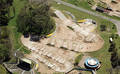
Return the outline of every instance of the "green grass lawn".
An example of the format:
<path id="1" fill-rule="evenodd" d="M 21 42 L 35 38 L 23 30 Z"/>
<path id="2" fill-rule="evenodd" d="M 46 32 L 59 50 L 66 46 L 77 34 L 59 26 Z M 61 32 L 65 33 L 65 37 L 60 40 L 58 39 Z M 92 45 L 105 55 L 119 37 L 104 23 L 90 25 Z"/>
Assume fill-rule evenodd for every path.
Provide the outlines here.
<path id="1" fill-rule="evenodd" d="M 89 5 L 87 0 L 61 0 L 72 4 L 73 4 L 79 7 L 85 8 L 86 9 L 91 10 L 91 6 Z M 94 4 L 94 1 L 93 2 Z"/>
<path id="2" fill-rule="evenodd" d="M 98 51 L 90 53 L 88 53 L 89 55 L 100 60 L 102 62 L 102 66 L 101 67 L 97 72 L 97 74 L 109 74 L 109 72 L 105 71 L 108 69 L 112 67 L 111 64 L 110 60 L 111 54 L 112 53 L 108 52 L 109 45 L 110 45 L 109 41 L 109 37 L 112 33 L 114 33 L 112 34 L 117 33 L 116 26 L 115 29 L 112 29 L 113 25 L 114 27 L 115 25 L 109 21 L 101 19 L 97 17 L 84 13 L 72 8 L 62 5 L 63 4 L 58 5 L 57 3 L 53 2 L 53 4 L 52 4 L 54 8 L 58 9 L 62 11 L 68 11 L 75 15 L 75 16 L 77 20 L 82 19 L 88 18 L 92 19 L 96 21 L 98 26 L 97 29 L 97 33 L 99 33 L 104 40 L 105 42 L 103 47 Z M 103 32 L 100 31 L 100 25 L 106 25 L 107 27 L 107 31 Z M 85 73 L 87 74 L 89 72 Z"/>
<path id="3" fill-rule="evenodd" d="M 27 0 L 14 0 L 13 6 L 15 7 L 15 13 L 16 13 L 14 18 L 10 21 L 8 27 L 10 31 L 10 36 L 12 40 L 13 48 L 14 49 L 16 50 L 22 45 L 20 41 L 21 33 L 17 32 L 16 21 L 16 19 L 22 7 L 23 9 L 24 6 L 27 2 Z M 30 53 L 29 49 L 28 51 L 26 47 L 24 47 L 20 50 L 23 51 L 25 53 Z"/>
<path id="4" fill-rule="evenodd" d="M 108 40 L 111 33 L 116 33 L 116 28 L 114 29 L 112 29 L 112 26 L 114 26 L 114 24 L 108 21 L 101 19 L 97 17 L 95 17 L 91 15 L 84 13 L 69 7 L 62 5 L 57 5 L 54 1 L 52 5 L 54 6 L 52 7 L 56 7 L 55 8 L 63 11 L 65 11 L 65 10 L 70 12 L 75 15 L 77 20 L 81 19 L 90 18 L 96 21 L 98 25 L 97 31 L 102 37 L 105 41 L 105 43 L 102 49 L 98 51 L 90 53 L 89 54 L 93 57 L 97 58 L 102 62 L 102 66 L 101 67 L 97 72 L 97 74 L 108 74 L 108 72 L 106 72 L 106 68 L 107 69 L 111 68 L 110 56 L 111 56 L 109 52 L 108 53 L 109 44 Z M 9 30 L 10 28 L 10 33 L 14 49 L 16 50 L 17 49 L 22 45 L 20 41 L 20 36 L 22 35 L 18 32 L 17 31 L 16 24 L 16 20 L 18 13 L 19 15 L 20 10 L 25 4 L 27 1 L 25 0 L 14 0 L 14 5 L 16 9 L 16 13 L 15 18 L 11 20 L 8 26 Z M 102 32 L 98 31 L 100 30 L 100 25 L 102 24 L 106 25 L 109 30 L 107 30 L 106 32 Z M 29 49 L 28 51 L 27 48 L 24 47 L 20 50 L 23 51 L 25 53 L 30 53 Z M 119 42 L 116 43 L 118 43 L 120 42 L 117 40 L 115 40 Z"/>
<path id="5" fill-rule="evenodd" d="M 96 4 L 95 3 L 95 1 L 93 0 L 61 0 L 67 2 L 79 7 L 85 8 L 85 9 L 93 11 L 91 8 L 91 5 L 87 2 L 90 1 L 91 1 L 92 5 Z"/>
<path id="6" fill-rule="evenodd" d="M 102 62 L 101 64 L 101 68 L 97 71 L 97 74 L 108 74 L 110 73 L 106 72 L 106 68 L 107 69 L 111 68 L 111 64 L 110 59 L 111 55 L 108 51 L 109 45 L 110 45 L 109 42 L 109 35 L 106 33 L 100 33 L 100 35 L 101 35 L 105 42 L 103 48 L 98 51 L 90 53 L 89 53 L 91 56 L 96 58 Z"/>
<path id="7" fill-rule="evenodd" d="M 80 55 L 79 53 L 77 57 L 76 55 L 75 62 L 76 63 L 78 63 L 78 65 L 83 56 L 84 55 L 80 53 Z"/>
<path id="8" fill-rule="evenodd" d="M 1 64 L 0 67 L 0 74 L 9 74 L 6 70 Z"/>

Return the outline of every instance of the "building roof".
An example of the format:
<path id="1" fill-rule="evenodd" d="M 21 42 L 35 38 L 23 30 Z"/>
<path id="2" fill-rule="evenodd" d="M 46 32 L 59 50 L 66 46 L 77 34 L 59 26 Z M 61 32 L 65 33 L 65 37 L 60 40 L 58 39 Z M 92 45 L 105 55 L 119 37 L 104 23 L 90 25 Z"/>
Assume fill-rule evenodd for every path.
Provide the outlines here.
<path id="1" fill-rule="evenodd" d="M 91 60 L 88 60 L 88 64 L 91 65 L 96 65 L 97 63 L 97 61 L 93 59 L 89 59 Z"/>
<path id="2" fill-rule="evenodd" d="M 29 64 L 32 64 L 31 60 L 24 58 L 22 59 L 21 60 Z"/>
<path id="3" fill-rule="evenodd" d="M 85 65 L 89 67 L 94 68 L 98 66 L 100 64 L 98 60 L 94 58 L 87 58 L 85 61 Z"/>

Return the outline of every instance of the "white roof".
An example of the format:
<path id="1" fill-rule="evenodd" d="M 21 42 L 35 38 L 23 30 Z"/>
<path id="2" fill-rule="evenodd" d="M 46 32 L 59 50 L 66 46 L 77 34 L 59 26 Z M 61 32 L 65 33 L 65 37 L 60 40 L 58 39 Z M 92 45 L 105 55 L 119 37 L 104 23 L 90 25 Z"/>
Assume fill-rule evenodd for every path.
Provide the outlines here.
<path id="1" fill-rule="evenodd" d="M 88 59 L 88 64 L 92 65 L 96 65 L 97 63 L 94 59 L 90 59 L 89 61 Z"/>
<path id="2" fill-rule="evenodd" d="M 111 39 L 110 37 L 110 41 L 113 41 L 112 37 Z"/>
<path id="3" fill-rule="evenodd" d="M 32 64 L 31 60 L 24 58 L 22 59 L 21 60 L 27 63 Z"/>

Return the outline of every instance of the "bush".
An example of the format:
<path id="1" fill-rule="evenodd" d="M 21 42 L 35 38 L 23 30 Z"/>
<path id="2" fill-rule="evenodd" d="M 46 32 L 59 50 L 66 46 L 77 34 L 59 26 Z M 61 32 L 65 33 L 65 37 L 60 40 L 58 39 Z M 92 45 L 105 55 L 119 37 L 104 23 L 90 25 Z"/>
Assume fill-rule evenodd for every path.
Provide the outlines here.
<path id="1" fill-rule="evenodd" d="M 109 52 L 112 52 L 116 47 L 114 42 L 113 41 L 110 45 Z"/>
<path id="2" fill-rule="evenodd" d="M 66 50 L 67 50 L 69 49 L 61 46 L 60 48 Z"/>
<path id="3" fill-rule="evenodd" d="M 75 61 L 74 65 L 77 66 L 82 58 L 83 54 L 78 55 L 75 59 Z"/>
<path id="4" fill-rule="evenodd" d="M 0 65 L 0 73 L 3 74 L 8 74 L 8 73 L 4 67 L 5 66 Z"/>
<path id="5" fill-rule="evenodd" d="M 71 26 L 67 26 L 70 30 L 74 31 L 74 30 Z"/>
<path id="6" fill-rule="evenodd" d="M 106 31 L 106 26 L 104 25 L 100 25 L 100 30 L 102 31 Z"/>

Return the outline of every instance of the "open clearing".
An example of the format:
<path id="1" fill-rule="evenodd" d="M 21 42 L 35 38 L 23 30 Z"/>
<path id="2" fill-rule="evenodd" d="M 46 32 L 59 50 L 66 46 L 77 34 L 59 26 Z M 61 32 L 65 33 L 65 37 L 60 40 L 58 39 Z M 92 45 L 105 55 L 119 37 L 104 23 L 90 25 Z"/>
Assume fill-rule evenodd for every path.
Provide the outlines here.
<path id="1" fill-rule="evenodd" d="M 30 55 L 28 55 L 30 59 L 34 58 L 33 60 L 37 61 L 38 62 L 42 62 L 40 63 L 44 65 L 39 65 L 40 69 L 39 71 L 42 73 L 44 73 L 45 71 L 41 71 L 46 67 L 49 67 L 46 71 L 46 73 L 51 73 L 52 74 L 53 70 L 55 71 L 62 72 L 67 72 L 73 68 L 74 67 L 73 64 L 76 56 L 78 52 L 90 52 L 99 50 L 102 46 L 103 46 L 104 42 L 101 37 L 97 34 L 96 35 L 95 30 L 90 31 L 92 30 L 94 26 L 91 23 L 90 25 L 86 24 L 86 27 L 84 23 L 79 23 L 79 25 L 75 23 L 70 19 L 68 19 L 59 11 L 55 11 L 56 14 L 59 18 L 56 17 L 54 18 L 56 22 L 56 30 L 51 37 L 39 40 L 41 41 L 39 42 L 33 42 L 28 39 L 30 38 L 24 38 L 22 35 L 21 40 L 21 42 L 32 51 Z M 72 27 L 75 30 L 71 30 L 68 26 Z M 48 71 L 50 70 L 48 69 L 52 69 L 51 72 Z M 60 13 L 58 16 L 57 13 Z M 83 25 L 85 26 L 82 26 Z"/>
<path id="2" fill-rule="evenodd" d="M 65 6 L 61 4 L 62 5 L 59 5 L 55 3 L 53 3 L 53 7 L 54 7 L 63 11 L 65 11 L 63 10 L 69 11 L 73 13 L 77 19 L 91 18 L 97 21 L 98 25 L 97 30 L 104 40 L 105 43 L 104 44 L 103 48 L 96 52 L 88 53 L 91 54 L 92 57 L 95 57 L 99 59 L 102 63 L 103 64 L 101 68 L 100 69 L 99 71 L 98 69 L 98 74 L 107 74 L 110 72 L 106 72 L 106 68 L 107 69 L 111 68 L 110 57 L 111 56 L 109 52 L 108 53 L 109 43 L 109 38 L 110 34 L 115 33 L 116 33 L 116 28 L 114 29 L 112 29 L 113 28 L 111 27 L 115 25 L 109 21 L 107 21 L 103 19 L 101 19 L 97 17 L 90 15 L 87 14 L 79 11 L 75 9 Z M 15 17 L 9 24 L 9 28 L 11 29 L 12 34 L 11 34 L 13 39 L 14 49 L 18 49 L 21 45 L 19 40 L 21 35 L 18 31 L 17 33 L 16 24 L 16 19 Z M 24 6 L 26 1 L 16 0 L 14 1 L 14 5 L 16 8 L 16 18 L 17 16 L 21 8 Z M 109 31 L 102 32 L 98 31 L 100 30 L 100 25 L 103 24 L 107 26 L 107 28 L 111 29 Z M 45 74 L 53 74 L 51 73 L 48 72 L 52 71 L 50 72 L 54 72 L 50 69 L 50 71 L 48 71 L 47 70 L 46 66 L 45 68 L 42 68 L 42 67 L 41 65 L 40 67 L 41 69 L 38 69 L 42 71 L 39 72 L 43 72 L 43 70 L 42 69 L 44 69 L 45 70 L 44 72 L 47 71 L 48 73 L 42 73 Z M 26 50 L 22 48 L 21 51 L 24 51 L 22 52 L 26 53 Z M 46 65 L 43 64 L 39 64 L 44 66 Z M 30 57 L 32 57 L 32 54 L 30 54 Z M 115 41 L 119 41 L 117 43 L 120 41 L 118 40 Z M 29 51 L 28 49 L 27 52 Z M 87 72 L 86 74 L 88 74 Z M 104 57 L 106 58 L 103 58 Z"/>

